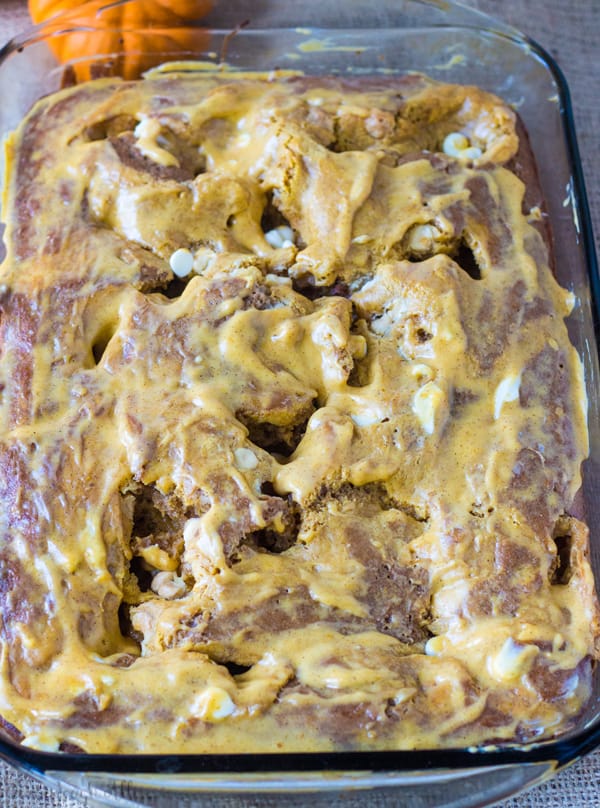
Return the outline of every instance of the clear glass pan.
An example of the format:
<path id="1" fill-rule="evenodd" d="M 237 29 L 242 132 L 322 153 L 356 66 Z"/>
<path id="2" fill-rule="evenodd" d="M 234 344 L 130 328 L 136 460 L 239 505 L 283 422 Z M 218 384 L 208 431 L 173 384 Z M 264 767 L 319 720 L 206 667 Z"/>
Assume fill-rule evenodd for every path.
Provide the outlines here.
<path id="1" fill-rule="evenodd" d="M 420 71 L 444 81 L 475 84 L 498 94 L 517 108 L 530 136 L 553 232 L 558 281 L 575 293 L 578 303 L 569 321 L 571 336 L 584 361 L 590 408 L 591 455 L 584 468 L 584 495 L 592 538 L 592 565 L 600 582 L 600 479 L 599 374 L 595 325 L 599 314 L 600 284 L 568 90 L 557 64 L 538 45 L 507 26 L 456 4 L 434 0 L 384 0 L 378 3 L 306 0 L 302 2 L 216 2 L 210 14 L 190 24 L 206 32 L 202 51 L 159 53 L 159 62 L 196 57 L 217 67 L 224 55 L 229 68 L 244 70 L 292 70 L 312 74 Z M 378 792 L 379 799 L 416 806 L 481 806 L 495 802 L 545 778 L 600 745 L 600 676 L 596 676 L 594 695 L 576 727 L 560 739 L 523 747 L 400 752 L 265 755 L 95 756 L 44 753 L 18 746 L 0 734 L 0 758 L 46 781 L 86 796 L 87 804 L 185 806 L 195 804 L 201 795 L 211 795 L 211 804 L 231 804 L 224 795 L 252 793 L 267 804 L 273 792 L 285 793 L 290 804 L 305 805 L 309 791 L 311 804 L 330 803 L 333 793 Z M 17 37 L 0 52 L 0 136 L 14 128 L 36 99 L 60 87 L 64 74 L 47 45 L 77 30 L 111 30 L 99 2 L 80 7 L 76 17 L 60 16 Z M 136 48 L 150 50 L 155 30 L 150 22 L 136 33 Z M 119 53 L 96 53 L 89 62 L 118 64 Z M 84 9 L 88 15 L 85 26 L 80 25 Z M 249 20 L 233 37 L 232 30 Z"/>

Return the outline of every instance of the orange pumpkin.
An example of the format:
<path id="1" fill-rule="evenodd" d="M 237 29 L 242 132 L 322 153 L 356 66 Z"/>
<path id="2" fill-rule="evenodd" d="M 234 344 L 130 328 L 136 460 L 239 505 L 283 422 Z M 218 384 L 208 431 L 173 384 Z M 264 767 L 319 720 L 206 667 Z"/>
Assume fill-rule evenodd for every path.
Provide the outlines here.
<path id="1" fill-rule="evenodd" d="M 212 8 L 213 0 L 122 0 L 115 2 L 104 0 L 82 3 L 75 0 L 29 0 L 29 10 L 34 23 L 47 22 L 46 29 L 54 34 L 48 38 L 48 43 L 61 63 L 71 62 L 78 80 L 85 80 L 96 75 L 116 74 L 128 78 L 137 78 L 143 71 L 159 62 L 188 57 L 205 49 L 210 38 L 207 31 L 193 26 Z"/>

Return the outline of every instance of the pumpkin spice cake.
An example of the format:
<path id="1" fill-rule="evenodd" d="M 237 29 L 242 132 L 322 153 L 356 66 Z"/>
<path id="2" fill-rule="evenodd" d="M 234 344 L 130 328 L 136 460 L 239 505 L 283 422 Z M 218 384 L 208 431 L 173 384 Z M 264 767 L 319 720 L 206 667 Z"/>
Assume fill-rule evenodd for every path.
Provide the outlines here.
<path id="1" fill-rule="evenodd" d="M 422 76 L 366 78 L 255 77 L 156 71 L 140 82 L 102 79 L 70 88 L 39 101 L 8 143 L 4 211 L 8 255 L 1 267 L 0 560 L 1 643 L 0 714 L 7 732 L 35 749 L 91 752 L 237 752 L 428 748 L 528 742 L 567 731 L 589 696 L 600 631 L 586 526 L 575 502 L 587 449 L 586 400 L 581 364 L 564 326 L 574 298 L 557 285 L 549 264 L 547 231 L 527 140 L 509 106 L 478 88 L 437 83 Z"/>

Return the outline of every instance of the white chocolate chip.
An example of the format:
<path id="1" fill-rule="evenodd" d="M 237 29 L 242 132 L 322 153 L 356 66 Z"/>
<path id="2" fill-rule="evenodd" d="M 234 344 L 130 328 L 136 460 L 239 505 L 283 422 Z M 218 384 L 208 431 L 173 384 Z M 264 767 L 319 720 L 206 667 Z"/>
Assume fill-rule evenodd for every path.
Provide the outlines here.
<path id="1" fill-rule="evenodd" d="M 212 509 L 217 511 L 216 517 L 211 518 L 211 512 L 201 517 L 192 517 L 186 521 L 183 533 L 185 548 L 184 556 L 193 559 L 197 559 L 201 566 L 219 570 L 225 564 L 225 560 L 222 540 L 218 531 L 218 509 Z"/>
<path id="2" fill-rule="evenodd" d="M 577 299 L 574 293 L 568 290 L 565 294 L 565 302 L 568 309 L 568 314 L 572 313 L 573 309 L 574 309 L 577 302 Z"/>
<path id="3" fill-rule="evenodd" d="M 468 140 L 462 133 L 456 132 L 448 134 L 445 138 L 443 144 L 443 152 L 451 156 L 459 156 L 463 149 L 467 148 L 470 145 Z"/>
<path id="4" fill-rule="evenodd" d="M 172 270 L 175 275 L 180 278 L 183 278 L 189 275 L 194 265 L 194 257 L 190 250 L 184 248 L 180 248 L 173 253 L 170 258 L 169 263 Z"/>
<path id="5" fill-rule="evenodd" d="M 519 396 L 521 377 L 520 373 L 517 375 L 509 375 L 502 380 L 496 389 L 494 400 L 494 421 L 499 419 L 503 405 L 508 402 L 516 401 Z"/>
<path id="6" fill-rule="evenodd" d="M 332 345 L 337 349 L 345 347 L 347 340 L 345 328 L 340 320 L 334 315 L 324 314 L 317 322 L 312 330 L 311 337 L 313 342 L 323 348 L 326 348 Z"/>
<path id="7" fill-rule="evenodd" d="M 288 226 L 282 225 L 264 233 L 265 239 L 272 248 L 277 249 L 294 246 L 293 241 L 293 230 Z"/>
<path id="8" fill-rule="evenodd" d="M 362 412 L 353 414 L 350 417 L 355 424 L 360 427 L 366 427 L 381 423 L 385 416 L 376 408 L 370 408 L 366 407 Z"/>
<path id="9" fill-rule="evenodd" d="M 164 599 L 171 600 L 176 599 L 184 595 L 187 589 L 184 581 L 172 572 L 163 571 L 154 575 L 151 584 L 151 589 L 160 597 Z"/>
<path id="10" fill-rule="evenodd" d="M 443 402 L 444 398 L 444 394 L 441 388 L 433 382 L 428 382 L 414 394 L 412 408 L 425 432 L 430 435 L 434 433 L 436 414 L 438 409 Z"/>
<path id="11" fill-rule="evenodd" d="M 40 735 L 28 735 L 21 742 L 22 746 L 31 748 L 47 752 L 59 752 L 59 743 L 55 739 L 47 740 Z"/>
<path id="12" fill-rule="evenodd" d="M 505 641 L 498 653 L 491 657 L 490 662 L 490 668 L 493 675 L 502 680 L 513 680 L 528 672 L 532 662 L 539 652 L 538 646 L 528 645 L 519 645 L 509 636 Z"/>
<path id="13" fill-rule="evenodd" d="M 216 258 L 216 253 L 211 249 L 207 247 L 200 247 L 196 252 L 194 256 L 193 269 L 199 275 L 211 268 Z"/>
<path id="14" fill-rule="evenodd" d="M 445 137 L 442 148 L 444 153 L 450 156 L 460 159 L 471 160 L 478 159 L 482 154 L 482 150 L 477 147 L 473 147 L 465 135 L 459 132 L 452 132 Z"/>
<path id="15" fill-rule="evenodd" d="M 410 367 L 411 376 L 412 374 L 419 383 L 424 382 L 431 381 L 433 376 L 433 371 L 428 365 L 421 363 L 415 363 Z"/>
<path id="16" fill-rule="evenodd" d="M 235 710 L 235 704 L 227 692 L 222 688 L 215 686 L 208 686 L 201 692 L 195 700 L 192 706 L 192 713 L 202 720 L 210 722 L 217 722 L 222 720 L 232 714 Z"/>
<path id="17" fill-rule="evenodd" d="M 446 645 L 446 639 L 442 636 L 433 636 L 426 642 L 425 647 L 425 651 L 426 655 L 432 656 L 436 656 L 442 654 L 444 650 Z"/>
<path id="18" fill-rule="evenodd" d="M 196 540 L 198 535 L 201 531 L 202 520 L 198 517 L 192 517 L 185 522 L 183 535 L 186 544 Z"/>
<path id="19" fill-rule="evenodd" d="M 267 273 L 264 278 L 270 283 L 280 285 L 292 286 L 292 278 L 287 276 L 283 276 L 272 273 Z"/>
<path id="20" fill-rule="evenodd" d="M 407 245 L 410 250 L 417 253 L 424 253 L 430 250 L 439 238 L 441 234 L 440 230 L 431 224 L 418 224 L 411 228 L 409 232 Z"/>
<path id="21" fill-rule="evenodd" d="M 469 147 L 464 149 L 459 156 L 460 159 L 475 160 L 482 156 L 482 150 L 478 147 Z"/>
<path id="22" fill-rule="evenodd" d="M 256 468 L 259 462 L 254 452 L 247 448 L 242 447 L 234 450 L 234 456 L 236 467 L 240 470 L 251 470 Z"/>

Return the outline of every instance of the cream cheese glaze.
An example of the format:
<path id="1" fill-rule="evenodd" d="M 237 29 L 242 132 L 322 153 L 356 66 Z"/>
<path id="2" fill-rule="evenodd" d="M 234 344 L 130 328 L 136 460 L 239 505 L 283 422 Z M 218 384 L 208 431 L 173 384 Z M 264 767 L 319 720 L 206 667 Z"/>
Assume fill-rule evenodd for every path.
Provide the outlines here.
<path id="1" fill-rule="evenodd" d="M 517 176 L 532 158 L 512 111 L 500 100 L 474 87 L 439 84 L 421 76 L 351 79 L 157 73 L 138 83 L 103 78 L 40 100 L 7 144 L 6 216 L 8 257 L 1 268 L 1 640 L 0 715 L 11 733 L 34 748 L 128 753 L 417 748 L 528 741 L 567 730 L 588 698 L 600 631 L 586 528 L 574 503 L 587 450 L 586 401 L 581 365 L 563 322 L 574 302 L 552 277 L 533 173 Z"/>

